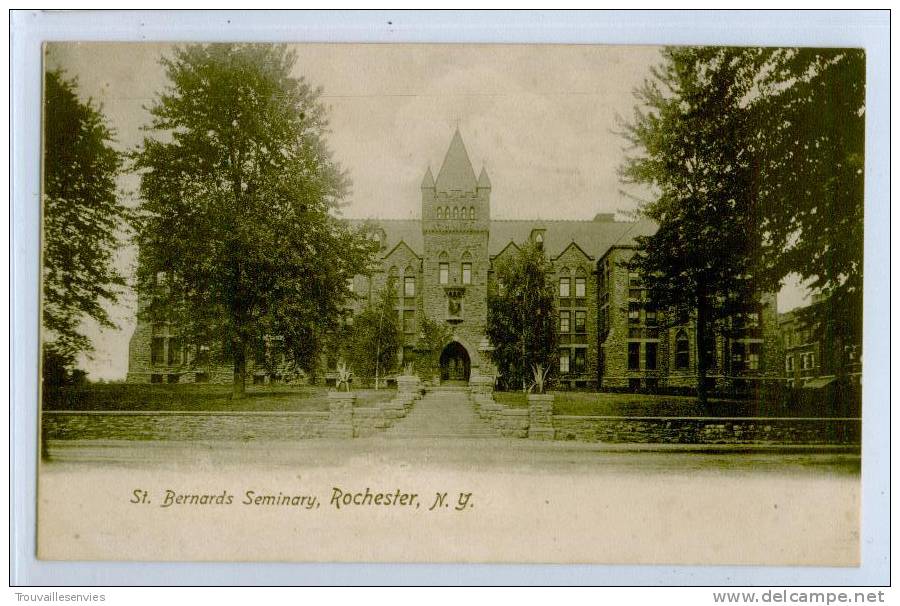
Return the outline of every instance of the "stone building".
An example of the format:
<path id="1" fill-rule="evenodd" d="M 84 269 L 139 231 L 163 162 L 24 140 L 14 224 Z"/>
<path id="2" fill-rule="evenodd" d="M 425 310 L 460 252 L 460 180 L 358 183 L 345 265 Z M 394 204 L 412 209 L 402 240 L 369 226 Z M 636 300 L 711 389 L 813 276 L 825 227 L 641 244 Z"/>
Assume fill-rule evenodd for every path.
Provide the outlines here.
<path id="1" fill-rule="evenodd" d="M 421 183 L 421 214 L 419 219 L 365 221 L 374 226 L 381 243 L 379 264 L 370 275 L 357 275 L 349 285 L 355 296 L 350 312 L 358 312 L 393 276 L 399 289 L 397 311 L 404 334 L 403 359 L 415 357 L 424 317 L 446 324 L 450 335 L 441 352 L 441 380 L 466 381 L 476 377 L 496 377 L 490 356 L 491 346 L 485 335 L 488 292 L 495 288 L 493 266 L 528 241 L 541 245 L 552 266 L 559 320 L 560 349 L 558 353 L 557 382 L 572 388 L 652 389 L 695 385 L 696 359 L 693 327 L 660 330 L 657 313 L 645 299 L 638 277 L 629 274 L 625 264 L 635 250 L 635 237 L 652 234 L 656 225 L 646 220 L 630 222 L 616 221 L 613 214 L 597 214 L 593 220 L 498 220 L 491 217 L 492 183 L 485 168 L 476 174 L 458 129 L 436 176 L 428 167 Z M 165 382 L 231 380 L 230 369 L 217 370 L 196 362 L 184 350 L 184 345 L 162 325 L 140 320 L 131 342 L 128 380 Z M 764 346 L 768 333 L 776 331 L 774 296 L 766 298 L 748 326 L 746 338 L 729 341 L 718 339 L 719 357 L 712 379 L 725 382 L 760 376 L 770 365 Z M 323 363 L 326 378 L 337 360 L 333 352 L 326 352 Z M 271 379 L 251 369 L 256 381 Z"/>
<path id="2" fill-rule="evenodd" d="M 788 386 L 816 388 L 825 386 L 841 372 L 845 373 L 852 384 L 860 385 L 862 368 L 861 353 L 861 343 L 843 343 L 839 345 L 826 340 L 820 330 L 805 317 L 806 308 L 798 308 L 778 316 L 780 346 L 783 357 L 783 375 Z M 820 303 L 824 300 L 818 295 L 813 295 L 812 304 Z M 836 350 L 842 347 L 843 353 Z M 836 367 L 842 365 L 841 369 Z"/>

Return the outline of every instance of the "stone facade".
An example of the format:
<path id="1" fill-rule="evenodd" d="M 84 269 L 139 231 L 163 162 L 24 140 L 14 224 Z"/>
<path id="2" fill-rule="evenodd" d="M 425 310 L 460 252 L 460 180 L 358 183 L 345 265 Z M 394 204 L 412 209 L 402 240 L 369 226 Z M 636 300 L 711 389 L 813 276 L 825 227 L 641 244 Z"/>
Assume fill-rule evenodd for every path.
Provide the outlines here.
<path id="1" fill-rule="evenodd" d="M 665 330 L 654 325 L 639 290 L 624 265 L 634 252 L 635 237 L 653 234 L 656 227 L 651 221 L 617 222 L 612 214 L 597 214 L 593 220 L 496 220 L 491 217 L 492 183 L 484 167 L 477 176 L 458 129 L 435 178 L 429 166 L 421 183 L 421 214 L 419 219 L 352 221 L 372 227 L 382 243 L 379 263 L 370 274 L 354 276 L 349 285 L 354 295 L 347 311 L 350 318 L 364 308 L 393 276 L 398 290 L 397 314 L 404 332 L 403 363 L 420 354 L 422 317 L 445 324 L 450 335 L 442 356 L 442 379 L 476 381 L 485 378 L 490 385 L 496 375 L 485 333 L 488 293 L 495 288 L 493 266 L 528 241 L 542 246 L 553 268 L 560 336 L 559 362 L 554 374 L 557 386 L 578 388 L 643 389 L 693 387 L 696 381 L 696 350 L 693 325 Z M 231 381 L 231 368 L 203 364 L 194 351 L 169 356 L 170 347 L 184 347 L 163 323 L 153 323 L 141 315 L 131 341 L 128 380 L 140 382 Z M 784 364 L 780 353 L 775 364 L 767 359 L 772 349 L 762 346 L 770 331 L 775 342 L 774 296 L 763 299 L 759 327 L 732 351 L 733 344 L 717 339 L 717 367 L 710 372 L 720 384 L 758 376 Z M 321 376 L 333 378 L 337 352 L 325 352 Z M 252 361 L 247 365 L 256 382 L 278 379 L 253 370 Z M 630 308 L 638 307 L 638 318 L 630 317 Z M 139 304 L 147 304 L 143 294 Z"/>
<path id="2" fill-rule="evenodd" d="M 695 389 L 697 382 L 697 353 L 696 326 L 694 322 L 679 326 L 667 326 L 664 309 L 657 309 L 648 298 L 640 277 L 629 271 L 628 263 L 637 250 L 634 245 L 617 245 L 610 248 L 597 262 L 598 289 L 599 355 L 600 387 L 608 389 L 647 390 Z M 714 358 L 707 374 L 711 387 L 718 389 L 753 390 L 763 380 L 781 377 L 781 358 L 778 334 L 778 315 L 775 295 L 767 293 L 762 295 L 744 322 L 745 326 L 728 337 L 722 334 L 714 334 Z"/>

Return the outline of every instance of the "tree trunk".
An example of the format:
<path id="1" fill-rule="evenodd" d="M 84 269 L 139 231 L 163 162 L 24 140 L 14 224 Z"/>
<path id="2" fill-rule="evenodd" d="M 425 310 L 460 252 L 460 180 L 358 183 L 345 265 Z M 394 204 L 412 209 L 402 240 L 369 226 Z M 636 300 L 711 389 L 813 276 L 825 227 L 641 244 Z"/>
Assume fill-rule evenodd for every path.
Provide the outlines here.
<path id="1" fill-rule="evenodd" d="M 706 405 L 708 397 L 707 392 L 708 355 L 707 343 L 708 339 L 708 309 L 707 311 L 705 300 L 701 297 L 697 309 L 697 327 L 696 331 L 697 337 L 697 373 L 698 377 L 697 392 L 701 405 Z"/>
<path id="2" fill-rule="evenodd" d="M 232 399 L 241 399 L 245 397 L 246 391 L 246 345 L 240 340 L 234 342 L 233 347 L 234 352 L 233 355 L 233 390 Z"/>

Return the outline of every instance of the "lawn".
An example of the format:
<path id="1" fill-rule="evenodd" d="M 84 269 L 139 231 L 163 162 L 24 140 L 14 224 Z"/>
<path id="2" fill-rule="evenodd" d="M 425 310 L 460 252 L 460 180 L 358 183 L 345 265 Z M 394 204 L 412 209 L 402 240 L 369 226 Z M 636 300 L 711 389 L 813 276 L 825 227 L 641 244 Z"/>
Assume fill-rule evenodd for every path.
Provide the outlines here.
<path id="1" fill-rule="evenodd" d="M 754 416 L 789 416 L 772 410 L 773 406 L 749 400 L 712 399 L 703 407 L 695 397 L 619 393 L 569 392 L 554 392 L 554 414 L 561 415 L 608 416 L 670 416 L 674 417 L 685 416 L 741 417 Z M 512 407 L 528 407 L 525 395 L 521 392 L 494 392 L 494 399 L 499 403 Z"/>
<path id="2" fill-rule="evenodd" d="M 43 406 L 45 410 L 170 411 L 328 411 L 327 388 L 316 386 L 261 385 L 248 385 L 246 398 L 232 401 L 230 385 L 195 384 L 89 384 L 83 386 L 45 392 Z M 380 402 L 390 400 L 397 392 L 393 389 L 357 390 L 357 407 L 373 406 Z"/>

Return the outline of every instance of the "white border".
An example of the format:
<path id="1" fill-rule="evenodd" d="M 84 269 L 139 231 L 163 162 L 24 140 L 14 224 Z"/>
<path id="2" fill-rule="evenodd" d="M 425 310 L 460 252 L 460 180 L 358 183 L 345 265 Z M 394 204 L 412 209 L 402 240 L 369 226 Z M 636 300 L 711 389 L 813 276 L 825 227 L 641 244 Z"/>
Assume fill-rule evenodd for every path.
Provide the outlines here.
<path id="1" fill-rule="evenodd" d="M 422 584 L 773 585 L 880 585 L 889 583 L 889 400 L 889 282 L 884 266 L 890 246 L 889 169 L 890 145 L 889 78 L 890 29 L 888 12 L 705 11 L 563 12 L 265 12 L 23 12 L 11 13 L 11 138 L 11 241 L 10 514 L 11 583 L 19 585 L 174 585 Z M 701 44 L 843 46 L 867 48 L 867 91 L 865 257 L 865 357 L 863 427 L 862 566 L 858 569 L 764 567 L 297 564 L 104 563 L 42 562 L 34 559 L 37 383 L 37 347 L 41 43 L 47 40 L 213 41 L 218 40 L 382 42 L 520 42 L 634 44 Z"/>

